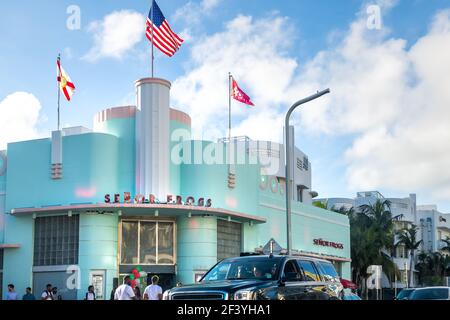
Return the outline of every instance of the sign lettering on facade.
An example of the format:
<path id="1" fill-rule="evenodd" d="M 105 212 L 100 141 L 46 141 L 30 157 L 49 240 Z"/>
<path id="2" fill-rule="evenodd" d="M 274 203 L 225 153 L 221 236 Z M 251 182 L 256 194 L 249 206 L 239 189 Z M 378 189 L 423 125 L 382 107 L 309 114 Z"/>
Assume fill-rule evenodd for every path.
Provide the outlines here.
<path id="1" fill-rule="evenodd" d="M 314 239 L 313 241 L 314 245 L 329 247 L 332 247 L 338 249 L 344 249 L 344 245 L 342 243 L 338 243 L 321 239 Z"/>
<path id="2" fill-rule="evenodd" d="M 202 197 L 197 200 L 191 196 L 186 197 L 185 201 L 183 201 L 183 197 L 178 195 L 176 196 L 171 195 L 167 195 L 166 202 L 162 202 L 155 197 L 156 196 L 151 193 L 147 199 L 144 195 L 137 194 L 132 200 L 131 192 L 124 192 L 123 197 L 123 203 L 148 204 L 167 204 L 186 205 L 204 207 L 212 207 L 212 199 L 206 199 Z M 104 201 L 106 203 L 121 203 L 121 194 L 118 193 L 113 195 L 109 194 L 105 194 Z"/>

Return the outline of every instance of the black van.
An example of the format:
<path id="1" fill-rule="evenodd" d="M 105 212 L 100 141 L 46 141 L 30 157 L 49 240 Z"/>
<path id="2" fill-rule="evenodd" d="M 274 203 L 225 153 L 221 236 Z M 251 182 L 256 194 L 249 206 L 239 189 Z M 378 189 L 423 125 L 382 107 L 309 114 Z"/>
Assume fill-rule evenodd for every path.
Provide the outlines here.
<path id="1" fill-rule="evenodd" d="M 299 256 L 271 256 L 250 256 L 224 259 L 218 263 L 207 272 L 197 284 L 181 286 L 165 291 L 163 299 L 168 300 L 332 300 L 343 299 L 343 288 L 338 275 L 334 267 L 329 261 L 315 258 Z"/>

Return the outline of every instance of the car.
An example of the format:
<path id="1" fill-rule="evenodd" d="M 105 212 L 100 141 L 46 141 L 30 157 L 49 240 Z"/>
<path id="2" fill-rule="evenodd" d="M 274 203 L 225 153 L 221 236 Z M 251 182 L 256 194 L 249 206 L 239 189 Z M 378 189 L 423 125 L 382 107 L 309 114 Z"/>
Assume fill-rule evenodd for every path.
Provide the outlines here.
<path id="1" fill-rule="evenodd" d="M 408 300 L 413 292 L 414 292 L 415 288 L 404 288 L 398 293 L 396 297 L 394 297 L 394 300 Z"/>
<path id="2" fill-rule="evenodd" d="M 332 263 L 326 260 L 302 256 L 264 255 L 254 255 L 225 259 L 217 263 L 203 276 L 197 284 L 186 285 L 173 288 L 164 292 L 163 299 L 168 300 L 338 300 L 343 298 L 343 288 L 338 275 Z"/>
<path id="3" fill-rule="evenodd" d="M 415 289 L 411 295 L 410 294 L 409 300 L 450 300 L 450 289 L 449 287 L 445 287 L 441 286 L 443 287 L 429 287 L 419 288 Z"/>

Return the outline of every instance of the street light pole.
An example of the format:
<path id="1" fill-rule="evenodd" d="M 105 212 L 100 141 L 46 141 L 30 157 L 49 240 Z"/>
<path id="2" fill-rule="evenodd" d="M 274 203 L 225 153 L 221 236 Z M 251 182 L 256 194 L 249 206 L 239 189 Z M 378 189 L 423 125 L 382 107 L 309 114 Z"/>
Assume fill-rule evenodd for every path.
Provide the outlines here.
<path id="1" fill-rule="evenodd" d="M 286 174 L 286 215 L 287 237 L 287 254 L 291 256 L 292 250 L 292 245 L 291 222 L 291 203 L 292 199 L 291 176 L 291 162 L 289 128 L 289 123 L 290 117 L 292 113 L 295 109 L 301 105 L 316 99 L 326 94 L 330 93 L 330 88 L 322 91 L 294 103 L 288 111 L 285 118 L 285 154 L 286 168 L 285 166 Z"/>

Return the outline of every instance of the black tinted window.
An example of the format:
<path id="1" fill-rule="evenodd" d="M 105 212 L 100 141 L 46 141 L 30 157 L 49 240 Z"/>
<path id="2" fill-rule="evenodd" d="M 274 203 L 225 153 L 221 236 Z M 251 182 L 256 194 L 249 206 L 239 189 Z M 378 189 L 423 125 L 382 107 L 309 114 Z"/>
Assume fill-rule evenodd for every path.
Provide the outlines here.
<path id="1" fill-rule="evenodd" d="M 411 296 L 411 295 L 414 290 L 404 289 L 398 294 L 397 299 L 401 300 L 402 299 L 406 299 Z"/>
<path id="2" fill-rule="evenodd" d="M 445 288 L 428 288 L 430 289 L 415 290 L 412 294 L 410 299 L 413 300 L 437 300 L 448 299 L 449 297 L 449 289 Z"/>
<path id="3" fill-rule="evenodd" d="M 320 278 L 315 267 L 314 266 L 313 262 L 304 260 L 299 260 L 298 262 L 304 273 L 306 278 L 305 280 L 308 281 L 320 281 Z"/>
<path id="4" fill-rule="evenodd" d="M 240 279 L 251 279 L 266 280 L 278 278 L 279 271 L 281 262 L 281 258 L 269 258 L 265 259 L 259 258 L 249 258 L 245 259 L 239 258 L 237 259 L 228 259 L 224 260 L 211 269 L 202 280 L 203 281 L 231 280 Z"/>
<path id="5" fill-rule="evenodd" d="M 287 279 L 291 281 L 296 280 L 300 280 L 301 278 L 298 268 L 294 260 L 291 260 L 287 262 L 284 268 L 284 275 Z"/>

